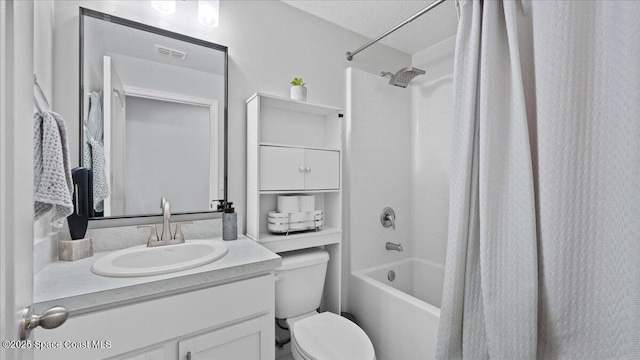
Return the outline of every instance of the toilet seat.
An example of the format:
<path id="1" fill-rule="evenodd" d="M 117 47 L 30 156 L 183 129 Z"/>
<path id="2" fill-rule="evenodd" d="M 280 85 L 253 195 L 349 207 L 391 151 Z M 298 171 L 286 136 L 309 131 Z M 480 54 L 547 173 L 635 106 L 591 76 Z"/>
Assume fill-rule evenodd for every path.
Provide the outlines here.
<path id="1" fill-rule="evenodd" d="M 297 350 L 300 356 L 309 360 L 375 360 L 375 354 L 373 345 L 364 331 L 350 320 L 329 312 L 324 312 L 316 315 L 309 316 L 296 321 L 292 324 L 291 331 L 292 350 Z"/>

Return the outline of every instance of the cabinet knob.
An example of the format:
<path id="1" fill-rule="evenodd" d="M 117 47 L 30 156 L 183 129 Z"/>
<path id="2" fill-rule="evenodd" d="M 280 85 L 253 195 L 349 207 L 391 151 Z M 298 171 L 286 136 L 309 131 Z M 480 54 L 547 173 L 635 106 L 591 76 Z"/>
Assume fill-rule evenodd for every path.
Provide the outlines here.
<path id="1" fill-rule="evenodd" d="M 305 167 L 304 166 L 300 166 L 299 169 L 300 172 L 304 172 L 305 171 Z"/>
<path id="2" fill-rule="evenodd" d="M 187 351 L 186 360 L 192 360 L 191 352 L 189 351 L 188 353 Z"/>
<path id="3" fill-rule="evenodd" d="M 310 167 L 306 167 L 306 172 L 311 172 L 311 168 Z"/>

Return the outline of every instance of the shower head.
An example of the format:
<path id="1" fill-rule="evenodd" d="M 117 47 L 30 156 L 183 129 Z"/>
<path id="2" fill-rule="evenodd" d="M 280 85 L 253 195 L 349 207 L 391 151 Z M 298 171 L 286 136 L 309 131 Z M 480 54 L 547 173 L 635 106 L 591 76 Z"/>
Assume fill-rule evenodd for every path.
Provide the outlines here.
<path id="1" fill-rule="evenodd" d="M 417 76 L 425 74 L 425 71 L 420 69 L 411 67 L 400 69 L 397 73 L 393 74 L 389 72 L 382 72 L 381 75 L 383 77 L 390 76 L 389 84 L 400 87 L 406 88 L 412 79 Z"/>

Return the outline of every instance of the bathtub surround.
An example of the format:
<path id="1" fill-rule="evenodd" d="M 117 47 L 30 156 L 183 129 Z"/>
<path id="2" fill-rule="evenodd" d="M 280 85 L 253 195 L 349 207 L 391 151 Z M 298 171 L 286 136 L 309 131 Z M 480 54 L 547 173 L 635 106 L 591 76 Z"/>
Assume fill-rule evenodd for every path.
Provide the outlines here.
<path id="1" fill-rule="evenodd" d="M 425 70 L 425 74 L 414 78 L 406 90 L 389 85 L 387 79 L 379 75 L 356 70 L 347 73 L 348 97 L 347 141 L 350 145 L 346 159 L 345 180 L 350 189 L 347 193 L 346 208 L 351 217 L 347 224 L 352 276 L 347 272 L 343 281 L 348 283 L 347 311 L 353 312 L 376 345 L 378 359 L 435 359 L 436 341 L 444 273 L 443 269 L 446 251 L 449 189 L 449 158 L 451 143 L 452 93 L 452 78 L 455 37 L 451 37 L 412 56 L 412 66 Z M 380 214 L 387 205 L 396 210 L 397 230 L 382 227 Z M 402 285 L 402 292 L 386 284 L 389 269 L 397 269 L 401 263 L 404 270 L 399 271 L 396 284 L 411 283 L 411 287 Z M 377 267 L 385 269 L 379 280 L 363 280 L 364 274 Z M 422 271 L 424 262 L 439 267 L 441 271 Z M 395 334 L 407 332 L 406 341 L 397 342 Z M 397 249 L 393 244 L 401 243 L 404 251 L 389 251 Z M 383 126 L 395 126 L 395 132 L 388 129 Z M 412 343 L 410 352 L 407 348 L 406 343 Z"/>
<path id="2" fill-rule="evenodd" d="M 640 69 L 637 62 L 640 57 L 640 4 L 636 2 L 489 2 L 459 1 L 461 17 L 456 48 L 454 128 L 457 134 L 452 149 L 450 220 L 445 279 L 438 343 L 438 359 L 475 359 L 479 358 L 520 359 L 634 359 L 640 357 L 640 293 L 639 289 L 640 219 L 640 127 L 636 114 L 640 113 Z"/>
<path id="3" fill-rule="evenodd" d="M 378 75 L 359 72 L 362 77 L 368 76 L 372 82 L 379 83 L 379 88 L 360 90 L 351 94 L 352 109 L 355 119 L 351 120 L 352 154 L 346 169 L 352 179 L 344 183 L 355 190 L 349 205 L 362 198 L 360 190 L 376 187 L 381 193 L 396 192 L 404 194 L 403 189 L 398 189 L 396 182 L 379 183 L 377 179 L 385 170 L 386 162 L 379 162 L 375 156 L 367 157 L 367 152 L 374 148 L 380 151 L 392 148 L 380 139 L 395 141 L 398 136 L 406 146 L 409 138 L 409 153 L 398 154 L 396 167 L 400 167 L 398 174 L 407 174 L 409 181 L 408 189 L 410 206 L 397 219 L 402 232 L 408 224 L 410 230 L 388 241 L 401 243 L 409 255 L 444 265 L 447 242 L 449 199 L 449 171 L 453 110 L 452 88 L 453 84 L 453 59 L 455 44 L 455 36 L 413 55 L 411 62 L 412 66 L 425 70 L 425 74 L 414 78 L 407 89 L 396 89 L 399 96 L 410 96 L 396 105 L 382 94 L 375 97 L 369 95 L 379 90 L 390 91 L 386 80 Z M 363 245 L 367 254 L 371 251 L 367 246 L 375 246 L 365 239 L 370 233 L 360 233 L 357 225 L 355 232 L 350 232 L 356 251 L 360 251 Z M 404 136 L 384 131 L 370 123 L 379 117 L 384 117 L 389 124 L 402 129 L 408 127 Z M 374 259 L 367 265 L 359 265 L 360 260 L 370 256 L 354 254 L 353 270 L 359 270 L 386 261 L 379 258 Z M 378 107 L 388 109 L 389 117 L 380 116 Z M 354 213 L 372 205 L 355 205 Z M 410 119 L 402 109 L 405 104 L 410 107 Z M 365 196 L 368 202 L 377 201 L 374 196 Z M 369 223 L 369 229 L 376 230 L 375 224 Z M 351 222 L 360 221 L 357 215 Z M 405 175 L 397 175 L 400 182 Z M 386 205 L 374 210 L 381 211 Z M 404 163 L 405 159 L 409 159 L 409 163 Z"/>
<path id="4" fill-rule="evenodd" d="M 411 145 L 407 139 L 411 139 L 410 92 L 405 89 L 388 85 L 388 79 L 357 69 L 352 68 L 347 70 L 348 97 L 347 126 L 347 135 L 350 141 L 347 150 L 349 164 L 345 166 L 345 171 L 350 180 L 346 183 L 349 188 L 349 222 L 348 238 L 351 255 L 351 271 L 357 271 L 386 262 L 399 260 L 410 256 L 413 246 L 411 237 Z M 393 208 L 396 216 L 396 229 L 383 227 L 380 221 L 380 215 L 387 206 Z M 386 250 L 385 245 L 386 241 L 403 244 L 404 252 Z"/>
<path id="5" fill-rule="evenodd" d="M 412 218 L 411 223 L 414 242 L 414 251 L 413 256 L 444 265 L 447 241 L 449 202 L 449 175 L 452 132 L 453 104 L 453 74 L 455 42 L 455 36 L 439 43 L 412 56 L 412 65 L 425 70 L 425 75 L 415 78 L 410 86 L 412 111 L 411 135 L 412 181 Z"/>

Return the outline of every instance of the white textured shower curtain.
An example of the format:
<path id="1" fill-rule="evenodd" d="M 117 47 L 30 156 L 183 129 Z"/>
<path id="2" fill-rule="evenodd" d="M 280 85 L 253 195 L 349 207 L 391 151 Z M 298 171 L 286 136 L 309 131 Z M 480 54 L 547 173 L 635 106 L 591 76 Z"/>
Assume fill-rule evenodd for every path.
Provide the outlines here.
<path id="1" fill-rule="evenodd" d="M 448 249 L 437 353 L 437 359 L 640 359 L 640 1 L 468 1 L 459 2 L 460 15 L 454 69 L 454 119 Z"/>

